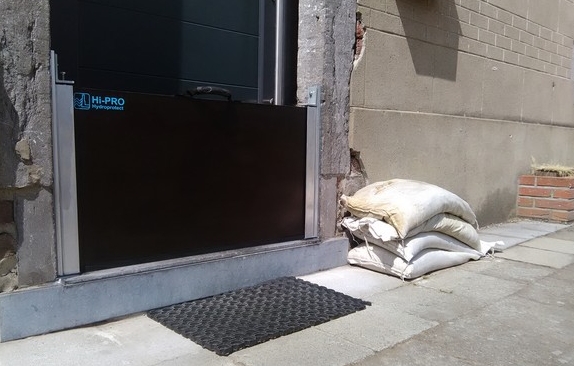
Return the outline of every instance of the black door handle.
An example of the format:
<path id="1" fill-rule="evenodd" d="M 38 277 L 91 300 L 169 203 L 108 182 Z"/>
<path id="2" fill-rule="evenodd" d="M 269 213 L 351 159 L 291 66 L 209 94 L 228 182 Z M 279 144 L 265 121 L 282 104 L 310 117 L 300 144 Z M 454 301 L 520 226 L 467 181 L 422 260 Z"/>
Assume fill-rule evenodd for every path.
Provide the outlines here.
<path id="1" fill-rule="evenodd" d="M 193 89 L 187 90 L 187 94 L 192 98 L 197 95 L 215 95 L 227 98 L 228 102 L 232 100 L 231 92 L 228 90 L 220 87 L 208 86 L 201 86 Z"/>

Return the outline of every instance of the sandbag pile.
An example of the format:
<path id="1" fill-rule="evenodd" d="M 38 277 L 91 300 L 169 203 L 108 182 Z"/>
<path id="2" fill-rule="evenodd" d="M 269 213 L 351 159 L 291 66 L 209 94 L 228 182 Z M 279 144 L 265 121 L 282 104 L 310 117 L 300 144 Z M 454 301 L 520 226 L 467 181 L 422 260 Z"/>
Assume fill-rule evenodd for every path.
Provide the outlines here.
<path id="1" fill-rule="evenodd" d="M 429 183 L 403 179 L 395 179 L 374 183 L 358 191 L 352 196 L 341 196 L 342 205 L 353 215 L 343 219 L 342 225 L 350 231 L 353 236 L 363 242 L 348 253 L 348 263 L 406 279 L 414 279 L 432 271 L 464 263 L 472 259 L 476 260 L 487 254 L 497 243 L 493 243 L 481 241 L 477 233 L 478 224 L 474 213 L 468 203 L 453 193 Z"/>

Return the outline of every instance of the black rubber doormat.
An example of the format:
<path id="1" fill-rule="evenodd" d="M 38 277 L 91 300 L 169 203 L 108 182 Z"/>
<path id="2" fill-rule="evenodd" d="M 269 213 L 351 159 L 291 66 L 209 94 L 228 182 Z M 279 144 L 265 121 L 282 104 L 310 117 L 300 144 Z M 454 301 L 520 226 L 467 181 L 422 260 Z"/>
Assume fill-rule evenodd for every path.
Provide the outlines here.
<path id="1" fill-rule="evenodd" d="M 238 350 L 248 347 L 356 312 L 365 309 L 370 303 L 294 277 L 284 277 L 254 286 L 207 298 L 173 305 L 148 312 L 149 317 L 207 349 L 223 356 L 228 355 Z"/>

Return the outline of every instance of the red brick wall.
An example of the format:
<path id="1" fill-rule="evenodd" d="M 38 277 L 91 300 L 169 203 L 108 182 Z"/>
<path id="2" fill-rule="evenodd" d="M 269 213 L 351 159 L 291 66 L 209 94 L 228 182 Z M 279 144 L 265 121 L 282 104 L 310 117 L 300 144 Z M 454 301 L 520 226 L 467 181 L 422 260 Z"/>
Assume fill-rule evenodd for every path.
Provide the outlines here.
<path id="1" fill-rule="evenodd" d="M 527 175 L 523 175 L 519 179 L 517 206 L 517 216 L 542 219 L 565 222 L 574 221 L 574 177 L 558 177 Z"/>

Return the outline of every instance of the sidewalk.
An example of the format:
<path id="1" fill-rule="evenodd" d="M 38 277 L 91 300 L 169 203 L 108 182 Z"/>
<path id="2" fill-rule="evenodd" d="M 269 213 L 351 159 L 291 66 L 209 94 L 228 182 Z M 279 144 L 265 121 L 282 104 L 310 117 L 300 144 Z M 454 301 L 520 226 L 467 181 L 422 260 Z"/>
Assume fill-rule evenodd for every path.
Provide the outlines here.
<path id="1" fill-rule="evenodd" d="M 522 221 L 493 226 L 480 230 L 481 237 L 486 241 L 504 240 L 506 249 L 495 256 L 433 273 L 420 279 L 409 282 L 355 267 L 345 266 L 301 278 L 373 302 L 367 309 L 336 320 L 221 357 L 170 331 L 142 314 L 111 322 L 0 344 L 0 366 L 133 365 L 141 366 L 218 365 L 240 366 L 271 365 L 397 365 L 551 365 L 574 364 L 574 226 L 530 221 Z"/>

